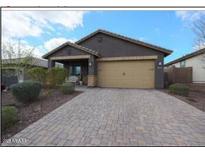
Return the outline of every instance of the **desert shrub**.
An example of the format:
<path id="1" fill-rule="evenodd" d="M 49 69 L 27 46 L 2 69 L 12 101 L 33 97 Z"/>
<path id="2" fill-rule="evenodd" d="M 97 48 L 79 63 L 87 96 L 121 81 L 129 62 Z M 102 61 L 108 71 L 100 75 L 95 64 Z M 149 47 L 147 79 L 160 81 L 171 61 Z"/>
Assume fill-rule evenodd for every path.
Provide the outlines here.
<path id="1" fill-rule="evenodd" d="M 17 117 L 17 109 L 15 107 L 11 106 L 5 106 L 3 107 L 2 108 L 2 129 L 4 130 L 12 126 L 16 123 L 18 118 Z"/>
<path id="2" fill-rule="evenodd" d="M 176 83 L 169 86 L 169 92 L 180 95 L 184 96 L 188 96 L 189 92 L 189 87 L 184 84 Z"/>
<path id="3" fill-rule="evenodd" d="M 61 85 L 61 90 L 63 94 L 70 94 L 74 92 L 75 88 L 75 84 L 70 82 L 67 82 Z"/>
<path id="4" fill-rule="evenodd" d="M 12 93 L 19 102 L 25 103 L 29 103 L 37 99 L 40 93 L 42 87 L 40 82 L 36 81 L 25 81 L 25 82 L 14 84 L 16 85 L 11 86 L 11 89 Z"/>
<path id="5" fill-rule="evenodd" d="M 38 81 L 42 83 L 43 85 L 45 83 L 46 77 L 46 72 L 47 70 L 43 68 L 38 67 L 34 67 L 34 68 L 29 69 L 27 73 L 28 73 L 28 74 L 31 79 L 31 80 L 36 81 Z"/>
<path id="6" fill-rule="evenodd" d="M 67 78 L 68 73 L 66 69 L 62 68 L 52 68 L 48 70 L 47 75 L 47 83 L 49 86 L 50 87 L 56 87 L 57 85 L 61 85 L 65 80 L 66 76 Z"/>

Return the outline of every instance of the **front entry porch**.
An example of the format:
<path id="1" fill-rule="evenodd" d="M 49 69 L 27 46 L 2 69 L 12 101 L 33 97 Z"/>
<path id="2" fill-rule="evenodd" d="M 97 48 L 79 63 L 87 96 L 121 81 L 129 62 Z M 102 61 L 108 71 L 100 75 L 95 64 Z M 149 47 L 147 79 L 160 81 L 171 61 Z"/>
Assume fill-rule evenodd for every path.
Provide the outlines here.
<path id="1" fill-rule="evenodd" d="M 89 87 L 95 87 L 96 85 L 96 61 L 94 56 L 92 55 L 85 55 L 79 56 L 69 56 L 53 57 L 49 59 L 48 67 L 50 68 L 55 67 L 55 63 L 58 62 L 58 63 L 62 63 L 64 67 L 65 68 L 67 69 L 69 73 L 68 80 L 72 78 L 77 78 L 77 80 L 76 84 L 80 84 L 85 85 Z"/>

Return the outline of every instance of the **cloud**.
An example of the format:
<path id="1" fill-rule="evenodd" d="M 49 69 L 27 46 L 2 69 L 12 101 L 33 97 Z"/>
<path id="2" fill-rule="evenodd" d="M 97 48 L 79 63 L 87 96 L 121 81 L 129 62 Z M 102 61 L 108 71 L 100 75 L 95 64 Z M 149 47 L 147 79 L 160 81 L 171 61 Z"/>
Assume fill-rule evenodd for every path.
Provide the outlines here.
<path id="1" fill-rule="evenodd" d="M 49 51 L 55 48 L 68 41 L 73 42 L 74 42 L 78 39 L 69 39 L 61 37 L 59 38 L 53 38 L 44 43 L 44 48 L 48 51 Z"/>
<path id="2" fill-rule="evenodd" d="M 39 36 L 45 32 L 48 31 L 55 31 L 53 24 L 61 25 L 69 30 L 73 30 L 78 27 L 83 26 L 83 17 L 86 12 L 84 11 L 2 11 L 2 21 L 3 37 L 9 38 L 10 37 L 18 37 L 35 36 Z"/>
<path id="3" fill-rule="evenodd" d="M 200 18 L 205 16 L 205 11 L 176 11 L 176 16 L 180 18 L 184 21 L 191 21 L 192 22 L 197 20 L 200 19 Z"/>
<path id="4" fill-rule="evenodd" d="M 88 13 L 85 11 L 9 11 L 4 10 L 3 12 L 2 10 L 2 42 L 4 43 L 8 42 L 8 41 L 13 43 L 16 44 L 17 40 L 21 38 L 21 43 L 25 43 L 22 45 L 26 48 L 34 48 L 33 54 L 37 57 L 41 57 L 42 55 L 58 46 L 67 41 L 75 42 L 78 39 L 71 39 L 60 37 L 52 38 L 45 42 L 42 40 L 44 40 L 42 36 L 43 34 L 52 36 L 58 36 L 59 31 L 56 31 L 56 27 L 60 26 L 64 27 L 67 31 L 72 31 L 76 29 L 78 27 L 82 27 L 83 25 L 83 18 L 85 13 Z M 26 39 L 27 36 L 31 36 L 39 38 L 43 41 L 42 42 L 41 44 L 37 46 L 33 46 L 30 42 L 30 45 Z"/>
<path id="5" fill-rule="evenodd" d="M 184 22 L 185 26 L 193 31 L 195 35 L 195 42 L 193 42 L 193 50 L 198 50 L 204 48 L 205 48 L 205 44 L 204 33 L 200 30 L 202 30 L 204 26 L 204 25 L 200 23 L 205 20 L 205 11 L 176 11 L 176 16 L 180 18 Z"/>
<path id="6" fill-rule="evenodd" d="M 56 38 L 54 38 L 47 41 L 42 45 L 36 46 L 34 46 L 25 40 L 9 39 L 4 39 L 2 42 L 2 50 L 4 50 L 6 51 L 3 51 L 2 56 L 4 59 L 9 57 L 8 56 L 6 50 L 7 50 L 11 51 L 11 46 L 13 53 L 12 58 L 17 58 L 18 54 L 18 52 L 19 46 L 22 53 L 22 56 L 24 56 L 31 52 L 31 54 L 32 56 L 41 58 L 44 54 L 60 45 L 65 42 L 67 41 L 71 41 L 72 42 L 76 41 L 76 39 Z"/>
<path id="7" fill-rule="evenodd" d="M 34 47 L 33 56 L 35 57 L 42 58 L 42 57 L 46 52 L 47 54 L 47 52 L 41 44 L 40 46 Z"/>
<path id="8" fill-rule="evenodd" d="M 54 38 L 50 39 L 42 44 L 43 45 L 35 46 L 34 46 L 25 40 L 20 40 L 20 47 L 22 51 L 31 51 L 32 49 L 32 55 L 35 57 L 41 58 L 44 54 L 55 48 L 68 41 L 73 42 L 77 41 L 77 39 L 71 39 L 60 37 L 58 38 Z M 14 50 L 15 55 L 14 53 L 13 59 L 14 57 L 17 56 L 18 50 L 18 43 L 19 43 L 17 39 L 10 39 L 6 38 L 2 40 L 2 42 L 7 48 L 5 49 L 9 49 L 9 46 L 12 46 Z M 3 55 L 3 58 L 7 58 L 9 57 L 4 57 Z"/>
<path id="9" fill-rule="evenodd" d="M 33 56 L 35 52 L 36 53 L 37 53 L 35 48 L 26 41 L 24 40 L 7 39 L 6 41 L 5 39 L 2 45 L 2 58 L 5 59 L 9 58 L 11 55 L 11 58 L 17 58 L 24 57 L 30 55 L 28 56 Z"/>
<path id="10" fill-rule="evenodd" d="M 42 32 L 42 31 L 41 27 L 36 25 L 37 24 L 32 24 L 32 19 L 25 15 L 25 13 L 13 11 L 3 11 L 2 14 L 2 26 L 3 38 L 6 37 L 6 38 L 15 37 L 24 37 L 29 35 L 32 36 L 37 36 L 41 34 Z"/>

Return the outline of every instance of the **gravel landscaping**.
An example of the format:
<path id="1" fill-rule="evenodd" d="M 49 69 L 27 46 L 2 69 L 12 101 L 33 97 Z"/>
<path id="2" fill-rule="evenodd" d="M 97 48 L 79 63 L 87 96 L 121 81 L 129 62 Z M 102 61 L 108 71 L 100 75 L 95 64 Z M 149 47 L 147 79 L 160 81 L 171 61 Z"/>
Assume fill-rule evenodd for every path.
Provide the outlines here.
<path id="1" fill-rule="evenodd" d="M 38 120 L 47 114 L 73 98 L 81 93 L 80 91 L 75 91 L 74 93 L 67 95 L 62 94 L 62 92 L 58 89 L 43 89 L 38 100 L 30 104 L 24 105 L 16 101 L 14 97 L 12 95 L 10 91 L 6 91 L 2 92 L 2 105 L 5 106 L 15 106 L 18 110 L 18 122 L 13 126 L 6 130 L 7 131 L 2 132 L 2 139 L 6 139 L 14 135 L 22 130 L 32 123 Z"/>
<path id="2" fill-rule="evenodd" d="M 190 89 L 189 96 L 185 97 L 186 96 L 181 96 L 174 94 L 169 93 L 167 89 L 163 89 L 162 91 L 167 93 L 187 103 L 191 105 L 200 110 L 205 112 L 205 84 L 190 84 L 188 85 Z"/>

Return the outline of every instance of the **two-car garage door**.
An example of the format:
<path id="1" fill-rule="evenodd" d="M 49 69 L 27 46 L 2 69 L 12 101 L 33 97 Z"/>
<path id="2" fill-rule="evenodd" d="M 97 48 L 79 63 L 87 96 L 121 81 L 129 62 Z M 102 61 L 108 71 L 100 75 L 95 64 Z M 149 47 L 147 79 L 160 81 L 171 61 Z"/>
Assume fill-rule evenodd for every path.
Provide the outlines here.
<path id="1" fill-rule="evenodd" d="M 154 77 L 154 60 L 134 60 L 132 61 L 99 61 L 98 64 L 98 74 L 97 83 L 99 87 L 106 87 L 125 88 L 154 88 L 154 82 L 155 84 Z"/>

